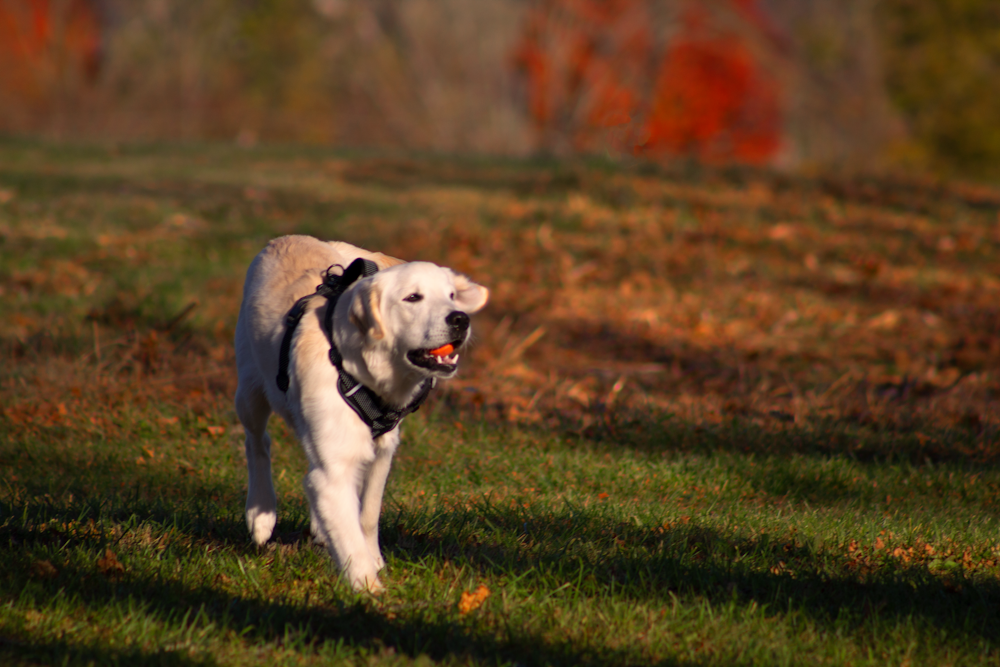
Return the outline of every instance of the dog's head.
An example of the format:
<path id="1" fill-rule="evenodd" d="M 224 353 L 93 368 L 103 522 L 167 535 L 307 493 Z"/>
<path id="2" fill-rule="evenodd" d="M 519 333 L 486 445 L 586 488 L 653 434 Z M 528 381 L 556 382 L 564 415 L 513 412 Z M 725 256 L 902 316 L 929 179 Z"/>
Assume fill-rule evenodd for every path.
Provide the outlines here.
<path id="1" fill-rule="evenodd" d="M 370 368 L 375 356 L 388 353 L 390 365 L 396 370 L 409 369 L 421 375 L 449 378 L 456 373 L 461 350 L 471 335 L 470 316 L 484 307 L 488 299 L 488 290 L 463 275 L 427 262 L 411 262 L 386 269 L 363 281 L 354 292 L 350 308 L 350 320 L 364 338 L 364 347 L 373 352 L 379 351 L 378 355 L 367 355 Z M 379 374 L 376 368 L 372 368 L 373 374 Z"/>

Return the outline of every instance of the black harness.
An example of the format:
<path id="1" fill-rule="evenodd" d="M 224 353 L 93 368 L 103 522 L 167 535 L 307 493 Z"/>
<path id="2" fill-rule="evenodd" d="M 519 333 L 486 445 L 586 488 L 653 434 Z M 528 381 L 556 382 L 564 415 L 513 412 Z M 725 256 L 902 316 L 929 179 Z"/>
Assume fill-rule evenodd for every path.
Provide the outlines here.
<path id="1" fill-rule="evenodd" d="M 333 316 L 337 302 L 346 289 L 360 278 L 374 275 L 379 269 L 373 261 L 357 258 L 339 275 L 332 274 L 331 267 L 324 272 L 323 281 L 314 293 L 300 298 L 285 316 L 286 329 L 279 352 L 279 369 L 276 379 L 277 387 L 285 393 L 290 385 L 288 372 L 291 342 L 295 330 L 304 315 L 309 301 L 318 296 L 326 297 L 328 301 L 323 328 L 330 344 L 329 359 L 339 372 L 337 386 L 340 394 L 347 403 L 371 429 L 374 439 L 394 429 L 405 416 L 417 410 L 426 399 L 435 384 L 435 378 L 429 378 L 423 381 L 416 397 L 404 408 L 393 408 L 386 405 L 378 395 L 344 370 L 342 365 L 343 359 L 334 342 L 332 330 Z"/>

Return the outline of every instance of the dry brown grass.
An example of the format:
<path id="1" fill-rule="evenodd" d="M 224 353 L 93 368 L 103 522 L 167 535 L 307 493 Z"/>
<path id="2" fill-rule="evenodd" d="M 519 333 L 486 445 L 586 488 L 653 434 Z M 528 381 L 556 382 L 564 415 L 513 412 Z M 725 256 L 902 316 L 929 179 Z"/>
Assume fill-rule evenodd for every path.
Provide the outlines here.
<path id="1" fill-rule="evenodd" d="M 400 257 L 432 260 L 468 273 L 492 289 L 492 303 L 476 323 L 477 340 L 459 379 L 447 385 L 444 398 L 452 407 L 486 417 L 586 432 L 653 411 L 700 425 L 738 418 L 768 429 L 832 422 L 916 436 L 928 456 L 950 428 L 973 429 L 979 443 L 969 456 L 993 459 L 1000 377 L 1000 282 L 995 275 L 1000 241 L 1000 191 L 963 184 L 864 178 L 795 178 L 762 171 L 716 171 L 428 159 L 339 159 L 264 153 L 251 160 L 174 155 L 128 156 L 110 162 L 29 160 L 24 173 L 56 172 L 77 181 L 41 204 L 10 187 L 2 225 L 8 258 L 22 248 L 36 258 L 9 263 L 3 273 L 4 337 L 21 385 L 6 383 L 8 419 L 62 420 L 76 393 L 113 406 L 116 395 L 164 400 L 218 414 L 233 391 L 231 339 L 244 267 L 267 237 L 297 231 L 349 239 Z M 172 310 L 150 314 L 149 296 L 176 273 L 191 274 L 169 299 Z M 73 303 L 67 310 L 32 307 L 33 300 Z M 145 271 L 146 288 L 127 286 L 136 271 Z M 106 178 L 119 185 L 87 189 Z M 81 224 L 81 214 L 105 221 Z"/>
<path id="2" fill-rule="evenodd" d="M 834 418 L 898 431 L 969 426 L 987 431 L 996 419 L 1000 282 L 990 268 L 1000 243 L 999 194 L 993 190 L 907 181 L 794 180 L 763 173 L 685 179 L 581 169 L 555 176 L 568 184 L 552 185 L 553 176 L 542 171 L 519 186 L 529 194 L 409 186 L 403 199 L 440 214 L 438 221 L 416 218 L 389 250 L 403 257 L 428 257 L 470 273 L 493 288 L 493 302 L 482 320 L 475 362 L 449 392 L 458 403 L 475 405 L 509 419 L 554 423 L 553 414 L 573 414 L 587 426 L 609 407 L 640 411 L 651 405 L 695 422 L 713 422 L 740 415 L 763 425 Z M 399 186 L 406 178 L 386 179 Z"/>

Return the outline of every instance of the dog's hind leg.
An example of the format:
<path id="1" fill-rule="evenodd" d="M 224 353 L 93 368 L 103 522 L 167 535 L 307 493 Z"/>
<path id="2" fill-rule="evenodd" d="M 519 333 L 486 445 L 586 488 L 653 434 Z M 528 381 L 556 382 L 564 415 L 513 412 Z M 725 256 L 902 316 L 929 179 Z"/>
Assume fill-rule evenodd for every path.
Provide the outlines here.
<path id="1" fill-rule="evenodd" d="M 258 546 L 263 544 L 271 537 L 276 521 L 276 498 L 271 475 L 270 437 L 266 430 L 271 410 L 262 388 L 258 385 L 250 385 L 241 381 L 237 389 L 235 403 L 237 414 L 245 429 L 246 439 L 245 445 L 249 483 L 246 505 L 246 521 L 253 540 Z"/>

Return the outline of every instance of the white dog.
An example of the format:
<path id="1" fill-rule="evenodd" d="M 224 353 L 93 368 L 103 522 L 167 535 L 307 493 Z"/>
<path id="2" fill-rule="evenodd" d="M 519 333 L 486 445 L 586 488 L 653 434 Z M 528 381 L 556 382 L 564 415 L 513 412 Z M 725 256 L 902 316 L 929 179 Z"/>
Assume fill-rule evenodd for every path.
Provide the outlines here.
<path id="1" fill-rule="evenodd" d="M 479 311 L 487 302 L 489 290 L 450 270 L 427 262 L 405 262 L 340 242 L 323 242 L 308 236 L 285 236 L 272 241 L 255 257 L 248 270 L 235 337 L 238 383 L 235 405 L 246 434 L 246 453 L 249 477 L 246 517 L 253 540 L 259 545 L 269 540 L 276 522 L 276 498 L 271 477 L 270 438 L 265 429 L 272 410 L 283 417 L 296 433 L 307 455 L 310 469 L 303 482 L 310 504 L 312 533 L 328 550 L 355 589 L 382 590 L 377 572 L 385 565 L 378 544 L 377 528 L 383 494 L 393 455 L 399 443 L 398 420 L 418 405 L 435 381 L 455 375 L 460 349 L 470 337 L 469 314 Z M 340 267 L 353 271 L 364 264 L 357 259 L 369 260 L 368 270 L 381 269 L 348 285 L 351 276 L 339 277 Z M 319 284 L 334 285 L 332 292 L 316 291 Z M 288 323 L 292 312 L 302 319 Z"/>

